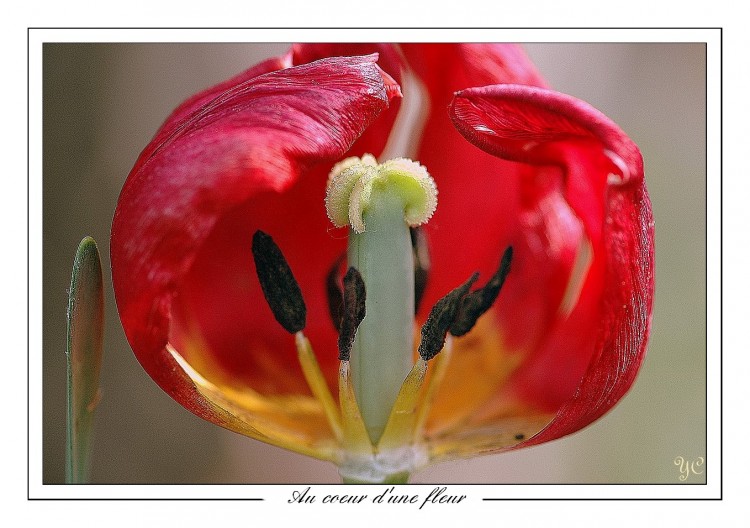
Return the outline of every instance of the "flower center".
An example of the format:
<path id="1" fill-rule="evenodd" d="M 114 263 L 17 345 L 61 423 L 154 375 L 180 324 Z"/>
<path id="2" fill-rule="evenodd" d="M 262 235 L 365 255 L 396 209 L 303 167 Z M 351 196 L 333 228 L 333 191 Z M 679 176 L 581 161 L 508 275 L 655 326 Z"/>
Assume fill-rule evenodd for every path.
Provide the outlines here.
<path id="1" fill-rule="evenodd" d="M 330 174 L 325 202 L 329 217 L 336 226 L 349 226 L 346 276 L 339 281 L 340 260 L 333 264 L 327 284 L 331 315 L 339 333 L 338 406 L 329 389 L 310 344 L 303 332 L 306 322 L 306 305 L 289 265 L 271 237 L 260 231 L 254 234 L 252 247 L 257 273 L 265 297 L 277 321 L 296 338 L 299 361 L 310 388 L 328 422 L 339 449 L 331 454 L 346 482 L 402 482 L 428 459 L 426 440 L 423 435 L 430 410 L 450 361 L 452 336 L 462 336 L 473 328 L 478 318 L 492 306 L 510 269 L 512 250 L 507 248 L 497 271 L 483 287 L 470 291 L 480 274 L 476 273 L 436 302 L 421 330 L 418 358 L 414 361 L 415 310 L 424 287 L 429 262 L 423 233 L 414 228 L 430 219 L 437 205 L 437 187 L 423 166 L 402 157 L 379 165 L 371 155 L 360 158 L 349 158 L 336 165 Z"/>

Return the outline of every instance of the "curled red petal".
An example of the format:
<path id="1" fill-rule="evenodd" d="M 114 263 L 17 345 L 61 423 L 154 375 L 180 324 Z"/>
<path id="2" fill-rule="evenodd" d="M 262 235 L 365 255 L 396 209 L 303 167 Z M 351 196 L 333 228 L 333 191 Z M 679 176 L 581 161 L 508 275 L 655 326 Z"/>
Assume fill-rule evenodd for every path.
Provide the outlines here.
<path id="1" fill-rule="evenodd" d="M 554 166 L 563 173 L 562 196 L 583 225 L 593 256 L 578 299 L 569 316 L 560 318 L 551 328 L 548 336 L 517 371 L 506 390 L 528 403 L 546 407 L 557 404 L 556 416 L 544 430 L 520 446 L 534 445 L 574 432 L 595 420 L 613 406 L 631 387 L 644 357 L 650 328 L 654 288 L 654 230 L 651 206 L 645 186 L 642 159 L 638 148 L 611 120 L 585 103 L 566 95 L 535 87 L 507 85 L 470 89 L 457 93 L 449 111 L 456 128 L 470 141 L 492 155 L 528 164 L 533 178 Z M 506 322 L 512 315 L 501 313 Z"/>
<path id="2" fill-rule="evenodd" d="M 423 300 L 421 318 L 425 318 L 430 307 L 443 295 L 479 268 L 483 277 L 490 277 L 495 270 L 505 247 L 513 243 L 514 224 L 502 220 L 519 217 L 519 187 L 517 181 L 523 168 L 483 152 L 464 140 L 454 127 L 446 110 L 457 90 L 489 84 L 512 83 L 544 85 L 544 81 L 520 47 L 512 44 L 483 43 L 479 44 L 400 44 L 411 72 L 422 83 L 428 115 L 415 157 L 430 171 L 440 192 L 439 208 L 425 229 L 429 239 L 431 259 L 434 263 Z M 501 183 L 491 175 L 505 175 Z M 467 214 L 467 204 L 471 204 L 472 215 Z M 405 91 L 405 99 L 414 96 Z M 456 258 L 458 250 L 462 258 Z"/>
<path id="3" fill-rule="evenodd" d="M 156 148 L 178 128 L 192 114 L 199 112 L 201 108 L 208 105 L 219 96 L 228 90 L 234 89 L 246 82 L 266 73 L 293 66 L 291 54 L 288 53 L 282 56 L 269 58 L 222 82 L 206 89 L 188 98 L 172 111 L 155 135 L 147 148 L 141 154 L 141 158 L 148 157 L 152 152 L 148 147 Z"/>
<path id="4" fill-rule="evenodd" d="M 498 305 L 508 305 L 517 315 L 514 323 L 506 328 L 506 340 L 513 349 L 531 348 L 552 324 L 565 288 L 577 247 L 576 233 L 580 230 L 567 207 L 552 191 L 552 185 L 542 186 L 528 176 L 529 168 L 484 152 L 462 138 L 454 126 L 446 109 L 456 91 L 485 84 L 518 83 L 544 86 L 544 81 L 521 47 L 511 44 L 402 44 L 401 48 L 411 70 L 422 83 L 429 112 L 416 158 L 429 169 L 440 191 L 439 207 L 424 231 L 428 234 L 432 266 L 420 317 L 425 318 L 430 307 L 461 280 L 478 269 L 486 279 L 493 274 L 506 247 L 511 245 L 519 249 L 514 262 L 515 278 L 523 270 L 534 271 L 524 283 L 533 284 L 536 295 L 526 295 L 518 281 L 505 286 Z M 555 255 L 540 254 L 539 248 L 554 248 Z"/>
<path id="5" fill-rule="evenodd" d="M 214 277 L 202 277 L 199 285 L 187 285 L 185 294 L 179 292 L 196 261 L 209 261 L 212 254 L 218 262 L 245 265 L 244 248 L 249 251 L 250 239 L 227 238 L 220 226 L 236 221 L 250 229 L 255 228 L 242 212 L 247 203 L 268 208 L 252 221 L 299 223 L 303 233 L 306 218 L 314 216 L 309 195 L 304 208 L 294 201 L 272 208 L 268 207 L 282 191 L 306 186 L 305 170 L 320 161 L 334 161 L 342 157 L 363 131 L 398 94 L 398 85 L 376 65 L 377 55 L 361 57 L 330 58 L 305 65 L 264 73 L 284 64 L 284 60 L 267 62 L 188 101 L 176 110 L 139 157 L 126 182 L 119 199 L 112 226 L 111 257 L 114 288 L 121 320 L 130 344 L 143 367 L 162 388 L 184 406 L 202 417 L 226 426 L 232 420 L 205 401 L 165 348 L 168 341 L 185 342 L 192 336 L 174 334 L 173 319 L 182 317 L 186 306 L 176 302 L 181 296 L 190 297 L 193 290 L 209 288 Z M 234 281 L 215 276 L 213 298 L 225 295 L 225 317 L 244 307 L 232 304 L 239 292 L 244 292 L 254 269 L 249 264 L 241 271 L 224 267 L 225 275 Z M 259 324 L 266 324 L 261 297 L 246 300 L 258 314 Z M 213 317 L 210 313 L 189 314 L 187 321 L 202 324 L 201 317 Z M 253 355 L 254 350 L 243 350 L 241 341 L 232 352 L 239 356 Z M 302 241 L 310 259 L 316 258 L 309 241 Z M 247 320 L 238 312 L 238 327 Z M 323 188 L 325 182 L 314 182 Z"/>
<path id="6" fill-rule="evenodd" d="M 291 56 L 294 64 L 302 64 L 327 57 L 338 56 L 358 56 L 378 53 L 378 66 L 390 75 L 399 86 L 402 82 L 401 74 L 405 66 L 396 44 L 380 43 L 306 43 L 304 44 L 294 44 L 291 51 Z M 352 147 L 349 156 L 361 156 L 367 154 L 380 155 L 387 142 L 401 105 L 401 99 L 397 98 L 392 101 L 388 110 L 383 112 L 365 131 Z"/>

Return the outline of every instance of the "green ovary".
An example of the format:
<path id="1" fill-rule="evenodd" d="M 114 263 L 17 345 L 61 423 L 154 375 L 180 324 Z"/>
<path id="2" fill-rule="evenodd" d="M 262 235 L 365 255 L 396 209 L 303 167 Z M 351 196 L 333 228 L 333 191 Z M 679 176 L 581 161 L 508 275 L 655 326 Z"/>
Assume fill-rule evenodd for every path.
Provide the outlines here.
<path id="1" fill-rule="evenodd" d="M 403 219 L 404 203 L 396 191 L 379 191 L 364 215 L 367 230 L 359 235 L 351 230 L 347 264 L 358 269 L 364 280 L 367 293 L 365 318 L 359 326 L 351 357 L 355 394 L 371 440 L 376 444 L 382 434 L 402 383 L 412 366 L 414 311 L 414 284 L 413 257 L 409 229 Z"/>
<path id="2" fill-rule="evenodd" d="M 413 365 L 414 304 L 414 259 L 409 227 L 424 224 L 432 215 L 437 205 L 437 189 L 427 170 L 418 163 L 401 157 L 379 165 L 370 154 L 360 158 L 347 158 L 334 167 L 329 178 L 326 200 L 328 216 L 336 226 L 349 225 L 348 265 L 358 270 L 365 284 L 366 296 L 366 314 L 358 328 L 350 357 L 353 389 L 360 412 L 372 444 L 376 446 L 383 433 L 402 384 Z"/>

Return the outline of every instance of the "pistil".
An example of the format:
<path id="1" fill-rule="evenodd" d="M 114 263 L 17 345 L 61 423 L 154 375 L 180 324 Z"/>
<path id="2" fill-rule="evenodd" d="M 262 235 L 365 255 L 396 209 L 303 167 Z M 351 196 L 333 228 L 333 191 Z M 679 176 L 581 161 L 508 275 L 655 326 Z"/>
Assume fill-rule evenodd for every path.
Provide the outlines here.
<path id="1" fill-rule="evenodd" d="M 356 268 L 362 276 L 367 291 L 366 316 L 359 326 L 351 355 L 351 370 L 354 393 L 371 442 L 376 445 L 382 435 L 403 383 L 413 366 L 413 349 L 415 292 L 413 247 L 409 227 L 423 223 L 432 215 L 436 205 L 436 187 L 424 167 L 410 160 L 398 159 L 378 165 L 370 155 L 360 158 L 350 158 L 335 166 L 330 177 L 326 202 L 329 216 L 336 226 L 349 225 L 348 266 Z"/>
<path id="2" fill-rule="evenodd" d="M 359 270 L 364 280 L 368 294 L 366 305 L 367 316 L 359 326 L 351 356 L 355 393 L 371 440 L 376 444 L 383 431 L 401 385 L 412 366 L 414 311 L 414 266 L 409 231 L 403 219 L 403 200 L 392 190 L 384 190 L 373 208 L 364 215 L 368 230 L 358 235 L 352 228 L 347 256 L 349 265 Z"/>

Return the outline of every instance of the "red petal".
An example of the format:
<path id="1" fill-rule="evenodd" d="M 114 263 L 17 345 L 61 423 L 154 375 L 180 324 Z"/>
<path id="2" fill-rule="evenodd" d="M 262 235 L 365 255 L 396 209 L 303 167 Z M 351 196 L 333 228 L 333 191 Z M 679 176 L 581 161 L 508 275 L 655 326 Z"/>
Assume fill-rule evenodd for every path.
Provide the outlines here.
<path id="1" fill-rule="evenodd" d="M 243 72 L 231 78 L 194 95 L 181 103 L 167 118 L 150 143 L 150 147 L 155 147 L 159 145 L 165 140 L 192 114 L 199 112 L 203 106 L 209 105 L 212 101 L 225 92 L 266 73 L 292 67 L 291 54 L 287 54 L 280 57 L 273 57 L 249 68 Z M 151 153 L 147 147 L 140 157 L 148 157 Z"/>
<path id="2" fill-rule="evenodd" d="M 256 365 L 264 360 L 263 352 L 294 347 L 290 337 L 280 335 L 254 279 L 248 232 L 262 226 L 274 236 L 273 224 L 299 225 L 297 236 L 286 235 L 279 242 L 290 258 L 293 267 L 305 284 L 309 269 L 325 269 L 327 255 L 338 252 L 342 243 L 326 234 L 323 201 L 325 182 L 304 177 L 307 168 L 321 161 L 337 161 L 398 92 L 398 86 L 375 65 L 376 55 L 365 57 L 333 58 L 257 76 L 253 76 L 284 63 L 269 61 L 188 101 L 175 111 L 137 161 L 121 193 L 112 227 L 111 254 L 113 279 L 120 316 L 128 338 L 141 364 L 162 388 L 194 413 L 222 425 L 227 422 L 201 397 L 164 347 L 169 339 L 184 345 L 196 325 L 217 357 L 209 358 L 225 367 Z M 233 335 L 261 335 L 267 340 L 255 350 L 253 341 L 229 339 L 230 349 L 216 339 L 220 328 L 229 326 Z M 258 380 L 254 372 L 239 372 L 239 381 Z M 205 306 L 195 303 L 198 292 L 209 291 Z M 314 187 L 320 194 L 320 208 L 309 193 Z M 285 369 L 274 374 L 283 389 Z M 269 363 L 283 362 L 284 355 L 269 357 Z M 310 312 L 326 314 L 324 307 L 313 306 Z M 314 329 L 323 325 L 315 319 L 308 324 Z M 291 198 L 279 200 L 282 190 Z M 312 305 L 324 295 L 313 296 Z"/>
<path id="3" fill-rule="evenodd" d="M 404 64 L 395 44 L 362 43 L 317 43 L 315 44 L 295 44 L 292 48 L 292 57 L 294 64 L 302 64 L 327 57 L 340 56 L 358 56 L 378 53 L 378 66 L 392 77 L 396 83 L 401 84 L 401 75 Z M 368 153 L 376 156 L 380 155 L 387 141 L 401 105 L 401 101 L 398 97 L 392 101 L 390 107 L 375 120 L 355 143 L 348 155 L 353 156 L 361 156 Z"/>
<path id="4" fill-rule="evenodd" d="M 627 392 L 634 380 L 644 356 L 650 327 L 654 287 L 654 233 L 651 207 L 645 187 L 641 155 L 634 143 L 608 118 L 588 105 L 571 97 L 548 90 L 524 86 L 493 86 L 466 90 L 457 94 L 449 112 L 457 128 L 468 140 L 491 154 L 528 164 L 532 177 L 555 167 L 563 173 L 563 183 L 558 192 L 582 223 L 593 250 L 593 260 L 578 301 L 569 317 L 558 319 L 547 337 L 516 373 L 507 391 L 530 403 L 558 409 L 555 419 L 540 433 L 522 445 L 542 443 L 578 430 L 601 416 Z M 513 313 L 500 312 L 507 325 L 513 324 Z"/>
<path id="5" fill-rule="evenodd" d="M 401 44 L 401 49 L 408 60 L 409 65 L 426 85 L 434 102 L 434 108 L 445 108 L 456 90 L 492 84 L 507 83 L 542 86 L 546 84 L 520 46 L 512 44 L 482 43 L 471 44 Z"/>
<path id="6" fill-rule="evenodd" d="M 495 271 L 503 251 L 509 245 L 520 246 L 544 243 L 552 221 L 556 225 L 566 225 L 565 232 L 576 228 L 565 220 L 569 213 L 553 198 L 546 200 L 546 213 L 540 214 L 538 207 L 529 207 L 527 202 L 538 203 L 546 194 L 521 177 L 529 171 L 524 167 L 485 153 L 464 140 L 454 127 L 446 110 L 456 90 L 487 84 L 512 83 L 545 84 L 521 48 L 511 44 L 403 44 L 402 48 L 411 68 L 420 78 L 428 92 L 430 112 L 417 159 L 426 166 L 436 181 L 440 193 L 437 211 L 425 230 L 429 236 L 432 267 L 423 304 L 423 317 L 436 300 L 478 269 L 486 279 Z M 506 337 L 514 348 L 530 348 L 535 338 L 545 332 L 562 296 L 573 259 L 570 238 L 561 236 L 555 248 L 558 256 L 553 260 L 545 256 L 546 267 L 544 276 L 536 274 L 535 281 L 546 294 L 535 297 L 511 295 L 514 285 L 506 286 L 500 302 L 513 298 L 513 308 L 520 316 Z M 540 270 L 538 263 L 530 259 L 531 252 L 517 251 L 513 267 L 515 275 L 524 268 Z M 521 230 L 521 221 L 527 225 Z"/>

